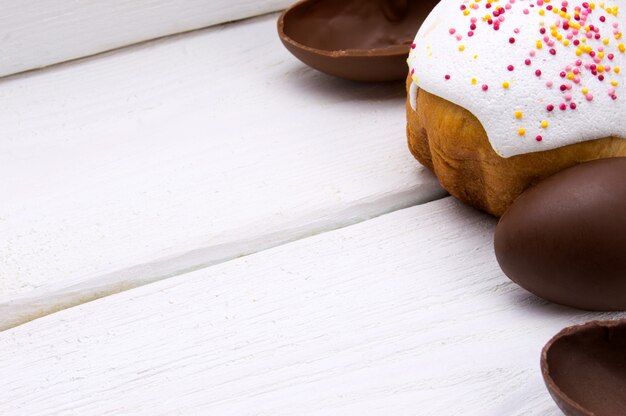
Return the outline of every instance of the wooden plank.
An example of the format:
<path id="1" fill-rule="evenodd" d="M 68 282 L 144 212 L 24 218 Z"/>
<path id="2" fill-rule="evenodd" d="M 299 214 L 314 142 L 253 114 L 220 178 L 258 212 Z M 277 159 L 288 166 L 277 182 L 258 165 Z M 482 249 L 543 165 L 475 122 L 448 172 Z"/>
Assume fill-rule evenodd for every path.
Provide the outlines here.
<path id="1" fill-rule="evenodd" d="M 274 32 L 275 16 L 268 16 L 136 47 L 109 55 L 12 78 L 0 83 L 0 178 L 0 303 L 0 328 L 6 328 L 49 312 L 192 269 L 199 268 L 443 196 L 435 178 L 412 159 L 405 145 L 403 85 L 399 84 L 364 85 L 340 81 L 306 68 L 285 51 Z"/>
<path id="2" fill-rule="evenodd" d="M 290 0 L 131 0 L 84 1 L 34 0 L 0 0 L 0 51 L 0 77 L 91 55 L 147 40 L 267 13 L 285 8 L 290 4 Z"/>
<path id="3" fill-rule="evenodd" d="M 540 378 L 539 355 L 543 344 L 562 327 L 594 318 L 607 318 L 622 315 L 586 313 L 545 303 L 525 292 L 503 276 L 495 261 L 492 246 L 495 221 L 449 197 L 263 252 L 92 302 L 39 319 L 0 334 L 0 412 L 35 415 L 78 414 L 346 415 L 421 415 L 542 416 L 559 414 Z"/>

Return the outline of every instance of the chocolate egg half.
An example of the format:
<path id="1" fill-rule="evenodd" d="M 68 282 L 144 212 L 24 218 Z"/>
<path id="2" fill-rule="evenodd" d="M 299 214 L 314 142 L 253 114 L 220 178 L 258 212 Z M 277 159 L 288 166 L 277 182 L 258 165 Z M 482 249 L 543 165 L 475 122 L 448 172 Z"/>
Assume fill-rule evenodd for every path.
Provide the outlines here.
<path id="1" fill-rule="evenodd" d="M 626 415 L 626 321 L 597 321 L 564 329 L 547 344 L 542 352 L 541 363 L 542 373 L 548 389 L 553 398 L 567 416 L 607 416 Z"/>
<path id="2" fill-rule="evenodd" d="M 420 26 L 439 0 L 304 0 L 295 4 L 284 12 L 278 20 L 278 33 L 285 47 L 295 56 L 306 64 L 318 70 L 339 77 L 359 81 L 382 81 L 401 80 L 407 78 L 408 68 L 406 61 L 413 39 Z"/>
<path id="3" fill-rule="evenodd" d="M 626 158 L 613 158 L 584 163 L 561 172 L 541 182 L 521 195 L 501 218 L 495 232 L 495 253 L 502 270 L 512 280 L 536 295 L 552 302 L 583 309 L 601 311 L 626 310 Z"/>

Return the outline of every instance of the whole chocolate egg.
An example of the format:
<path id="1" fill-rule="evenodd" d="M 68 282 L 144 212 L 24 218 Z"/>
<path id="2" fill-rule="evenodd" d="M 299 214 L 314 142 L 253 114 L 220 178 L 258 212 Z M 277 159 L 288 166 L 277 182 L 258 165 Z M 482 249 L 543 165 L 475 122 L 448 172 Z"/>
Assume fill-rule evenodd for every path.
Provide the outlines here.
<path id="1" fill-rule="evenodd" d="M 583 309 L 603 311 L 626 310 L 626 158 L 611 158 L 584 163 L 563 171 L 541 182 L 521 195 L 501 218 L 495 232 L 495 253 L 502 270 L 512 280 L 536 295 L 552 302 Z"/>

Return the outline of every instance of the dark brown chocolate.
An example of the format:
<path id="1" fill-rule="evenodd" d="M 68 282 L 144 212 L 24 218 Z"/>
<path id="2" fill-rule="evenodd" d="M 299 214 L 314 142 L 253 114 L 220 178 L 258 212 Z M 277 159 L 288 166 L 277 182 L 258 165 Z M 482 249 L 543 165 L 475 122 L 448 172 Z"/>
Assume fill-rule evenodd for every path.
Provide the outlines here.
<path id="1" fill-rule="evenodd" d="M 304 0 L 294 5 L 284 12 L 278 21 L 278 32 L 283 43 L 288 50 L 304 63 L 322 72 L 343 78 L 360 81 L 388 81 L 405 79 L 408 72 L 406 60 L 414 37 L 421 24 L 439 0 Z"/>
<path id="2" fill-rule="evenodd" d="M 626 320 L 619 321 L 595 321 L 583 325 L 566 328 L 554 337 L 545 347 L 542 353 L 541 362 L 542 373 L 548 389 L 553 398 L 567 416 L 609 416 L 626 415 Z"/>
<path id="3" fill-rule="evenodd" d="M 541 182 L 521 195 L 501 218 L 495 232 L 495 253 L 502 270 L 512 280 L 529 291 L 549 301 L 582 309 L 603 311 L 626 310 L 626 158 L 613 158 L 584 163 L 559 173 Z"/>

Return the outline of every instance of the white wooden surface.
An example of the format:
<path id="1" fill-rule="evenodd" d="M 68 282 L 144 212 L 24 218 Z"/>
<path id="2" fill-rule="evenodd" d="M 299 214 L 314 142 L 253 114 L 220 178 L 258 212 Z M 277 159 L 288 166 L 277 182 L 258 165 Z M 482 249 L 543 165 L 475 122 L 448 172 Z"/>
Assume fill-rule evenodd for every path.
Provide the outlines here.
<path id="1" fill-rule="evenodd" d="M 275 34 L 275 14 L 142 45 L 111 54 L 14 77 L 0 82 L 0 196 L 0 328 L 6 328 L 70 305 L 253 252 L 443 196 L 435 178 L 416 163 L 407 150 L 404 135 L 404 88 L 402 84 L 364 85 L 339 81 L 306 68 L 285 51 Z"/>
<path id="2" fill-rule="evenodd" d="M 69 309 L 0 333 L 0 413 L 38 415 L 168 414 L 255 415 L 504 415 L 559 415 L 540 379 L 539 350 L 552 335 L 566 325 L 613 315 L 584 313 L 545 303 L 518 288 L 501 274 L 492 253 L 494 220 L 465 206 L 450 197 L 232 261 Z"/>
<path id="3" fill-rule="evenodd" d="M 16 73 L 94 54 L 142 41 L 279 10 L 288 6 L 293 1 L 287 0 L 97 0 L 92 1 L 74 0 L 0 0 L 0 76 Z"/>

